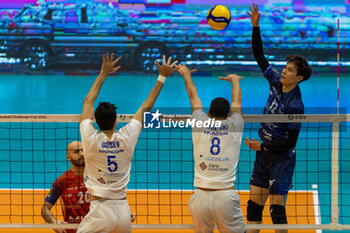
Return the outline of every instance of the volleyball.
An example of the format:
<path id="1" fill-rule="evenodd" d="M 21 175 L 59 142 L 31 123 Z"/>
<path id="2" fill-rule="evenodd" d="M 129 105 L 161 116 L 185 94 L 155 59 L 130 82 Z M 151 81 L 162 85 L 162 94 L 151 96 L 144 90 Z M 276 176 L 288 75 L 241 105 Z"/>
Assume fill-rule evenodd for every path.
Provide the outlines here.
<path id="1" fill-rule="evenodd" d="M 226 28 L 229 24 L 231 20 L 231 15 L 229 9 L 222 5 L 216 5 L 209 10 L 207 14 L 207 21 L 211 28 L 215 29 L 216 30 L 222 30 Z"/>

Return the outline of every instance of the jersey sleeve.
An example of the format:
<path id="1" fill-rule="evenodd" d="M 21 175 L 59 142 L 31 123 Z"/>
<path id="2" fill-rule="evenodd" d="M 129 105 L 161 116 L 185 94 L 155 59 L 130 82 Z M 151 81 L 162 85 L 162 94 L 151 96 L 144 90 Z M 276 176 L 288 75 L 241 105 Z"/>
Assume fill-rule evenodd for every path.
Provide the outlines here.
<path id="1" fill-rule="evenodd" d="M 233 130 L 234 140 L 238 142 L 241 142 L 243 133 L 244 125 L 244 120 L 241 114 L 235 113 L 233 113 L 227 118 L 229 122 L 233 125 Z"/>
<path id="2" fill-rule="evenodd" d="M 199 120 L 204 121 L 208 119 L 209 118 L 207 114 L 201 109 L 197 109 L 199 110 L 195 110 L 192 114 L 192 119 L 196 119 L 197 121 Z"/>
<path id="3" fill-rule="evenodd" d="M 280 83 L 281 76 L 279 72 L 270 65 L 265 71 L 264 73 L 264 77 L 268 80 L 270 84 L 275 83 Z"/>
<path id="4" fill-rule="evenodd" d="M 51 204 L 51 205 L 55 205 L 55 204 L 59 198 L 61 196 L 63 187 L 62 186 L 59 181 L 59 179 L 56 179 L 52 186 L 48 195 L 46 196 L 45 201 Z"/>
<path id="5" fill-rule="evenodd" d="M 84 142 L 91 141 L 93 135 L 98 133 L 98 132 L 94 125 L 93 126 L 93 121 L 90 119 L 84 119 L 80 124 L 80 128 L 81 138 L 84 145 Z"/>
<path id="6" fill-rule="evenodd" d="M 232 122 L 234 126 L 234 131 L 237 132 L 243 132 L 244 124 L 244 120 L 242 116 L 240 115 L 242 114 L 234 113 L 232 114 L 230 114 L 232 115 L 227 118 L 231 121 L 229 122 Z"/>
<path id="7" fill-rule="evenodd" d="M 132 152 L 135 149 L 138 138 L 142 130 L 142 124 L 138 120 L 132 119 L 130 123 L 123 127 L 119 130 L 120 136 L 123 137 L 123 138 L 129 147 Z"/>

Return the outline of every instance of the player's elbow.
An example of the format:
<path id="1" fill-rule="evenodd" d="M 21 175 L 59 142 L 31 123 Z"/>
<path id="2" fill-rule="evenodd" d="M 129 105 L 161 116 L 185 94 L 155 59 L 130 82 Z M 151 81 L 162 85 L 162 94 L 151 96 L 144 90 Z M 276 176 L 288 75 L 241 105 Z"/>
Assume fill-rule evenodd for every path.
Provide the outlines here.
<path id="1" fill-rule="evenodd" d="M 42 206 L 41 211 L 41 215 L 43 219 L 47 222 L 47 220 L 46 219 L 48 218 L 46 218 L 48 209 L 46 204 L 44 203 Z"/>
<path id="2" fill-rule="evenodd" d="M 87 96 L 86 96 L 83 102 L 85 106 L 86 105 L 89 104 L 93 104 L 93 101 L 91 97 Z"/>

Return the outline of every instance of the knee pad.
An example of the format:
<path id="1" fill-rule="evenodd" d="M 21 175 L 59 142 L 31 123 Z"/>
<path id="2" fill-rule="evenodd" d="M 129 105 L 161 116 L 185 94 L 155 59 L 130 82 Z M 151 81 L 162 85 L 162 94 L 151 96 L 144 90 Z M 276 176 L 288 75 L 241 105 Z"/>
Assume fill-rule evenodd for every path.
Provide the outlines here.
<path id="1" fill-rule="evenodd" d="M 249 200 L 247 204 L 247 220 L 250 221 L 262 221 L 262 214 L 264 206 L 258 204 L 250 200 Z"/>
<path id="2" fill-rule="evenodd" d="M 270 208 L 270 212 L 273 224 L 287 224 L 286 210 L 284 206 L 280 205 L 271 205 Z"/>

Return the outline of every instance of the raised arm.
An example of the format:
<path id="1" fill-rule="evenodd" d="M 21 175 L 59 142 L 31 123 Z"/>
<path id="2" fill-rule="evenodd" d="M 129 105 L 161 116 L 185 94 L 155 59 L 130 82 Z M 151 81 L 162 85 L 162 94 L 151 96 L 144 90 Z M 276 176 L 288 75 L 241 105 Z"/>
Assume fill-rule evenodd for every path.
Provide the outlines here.
<path id="1" fill-rule="evenodd" d="M 240 85 L 239 81 L 244 78 L 235 74 L 230 74 L 225 77 L 219 77 L 219 79 L 228 81 L 232 83 L 232 97 L 231 112 L 242 114 L 242 97 Z"/>
<path id="2" fill-rule="evenodd" d="M 108 75 L 114 72 L 115 72 L 121 68 L 121 66 L 119 66 L 115 67 L 118 62 L 120 61 L 121 57 L 120 57 L 113 61 L 114 57 L 114 54 L 112 53 L 110 58 L 108 53 L 105 55 L 103 55 L 103 62 L 99 76 L 97 77 L 88 94 L 84 99 L 83 108 L 80 118 L 80 122 L 81 122 L 86 119 L 94 119 L 94 110 L 93 105 L 98 96 L 98 95 L 103 84 Z"/>
<path id="3" fill-rule="evenodd" d="M 194 84 L 192 79 L 191 74 L 197 71 L 197 69 L 193 70 L 189 70 L 187 66 L 179 64 L 178 67 L 179 68 L 178 72 L 184 77 L 185 86 L 190 102 L 191 106 L 191 110 L 192 114 L 195 110 L 199 109 L 203 109 L 201 101 L 198 96 L 198 93 L 195 84 Z"/>
<path id="4" fill-rule="evenodd" d="M 143 124 L 143 113 L 146 111 L 150 111 L 159 95 L 165 81 L 167 77 L 171 75 L 173 71 L 174 72 L 179 68 L 176 68 L 177 61 L 176 61 L 172 63 L 171 62 L 172 57 L 169 57 L 167 61 L 165 56 L 163 56 L 163 65 L 160 65 L 157 60 L 156 62 L 157 68 L 159 72 L 159 76 L 157 81 L 156 83 L 150 92 L 148 96 L 145 101 L 136 113 L 133 118 L 139 121 Z"/>
<path id="5" fill-rule="evenodd" d="M 252 47 L 254 56 L 258 64 L 262 71 L 263 73 L 269 66 L 269 64 L 264 55 L 263 48 L 263 46 L 260 33 L 259 22 L 260 18 L 260 14 L 258 10 L 258 5 L 253 3 L 253 10 L 249 5 L 250 11 L 249 13 L 247 10 L 247 14 L 251 17 L 251 22 L 253 26 L 252 39 Z"/>

